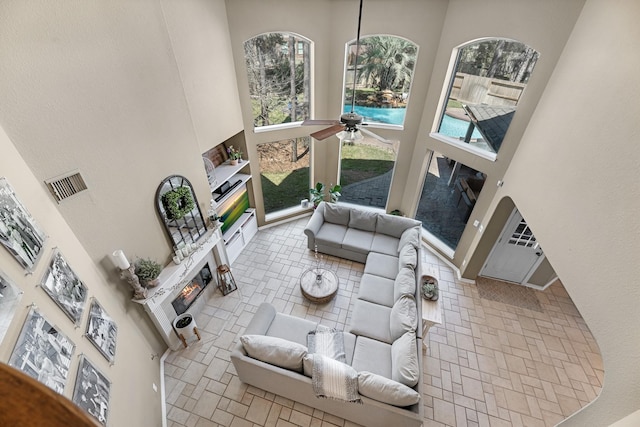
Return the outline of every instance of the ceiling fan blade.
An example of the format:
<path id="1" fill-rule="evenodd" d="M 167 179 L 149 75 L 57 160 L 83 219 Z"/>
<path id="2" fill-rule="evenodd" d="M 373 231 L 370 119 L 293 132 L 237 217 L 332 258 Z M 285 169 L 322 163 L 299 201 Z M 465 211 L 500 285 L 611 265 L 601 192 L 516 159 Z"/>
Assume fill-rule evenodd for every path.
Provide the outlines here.
<path id="1" fill-rule="evenodd" d="M 303 121 L 301 125 L 303 126 L 312 125 L 335 125 L 341 123 L 337 120 L 323 120 L 319 119 L 319 120 L 312 119 L 308 119 Z"/>
<path id="2" fill-rule="evenodd" d="M 310 134 L 310 136 L 318 140 L 323 140 L 329 137 L 334 135 L 343 130 L 344 130 L 344 125 L 342 124 L 337 124 L 335 125 Z"/>
<path id="3" fill-rule="evenodd" d="M 365 127 L 361 127 L 359 130 L 363 133 L 364 133 L 382 142 L 387 144 L 391 144 L 392 142 L 391 140 L 384 138 L 369 130 L 364 128 Z"/>

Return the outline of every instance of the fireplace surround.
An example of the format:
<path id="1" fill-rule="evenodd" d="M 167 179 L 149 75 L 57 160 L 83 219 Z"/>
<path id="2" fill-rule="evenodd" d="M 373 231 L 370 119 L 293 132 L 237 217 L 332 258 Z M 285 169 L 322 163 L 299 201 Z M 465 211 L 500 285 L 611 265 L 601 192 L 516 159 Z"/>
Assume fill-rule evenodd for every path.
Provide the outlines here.
<path id="1" fill-rule="evenodd" d="M 177 350 L 183 346 L 173 327 L 173 322 L 179 315 L 187 313 L 196 318 L 207 300 L 216 292 L 217 287 L 215 271 L 218 265 L 230 263 L 219 227 L 214 230 L 209 230 L 198 242 L 198 248 L 188 257 L 179 264 L 172 263 L 164 267 L 159 277 L 160 283 L 156 288 L 150 289 L 146 299 L 132 301 L 142 305 L 168 346 L 173 350 Z M 197 293 L 186 295 L 181 302 L 175 305 L 173 304 L 176 300 L 180 300 L 180 296 L 184 289 L 195 288 Z"/>

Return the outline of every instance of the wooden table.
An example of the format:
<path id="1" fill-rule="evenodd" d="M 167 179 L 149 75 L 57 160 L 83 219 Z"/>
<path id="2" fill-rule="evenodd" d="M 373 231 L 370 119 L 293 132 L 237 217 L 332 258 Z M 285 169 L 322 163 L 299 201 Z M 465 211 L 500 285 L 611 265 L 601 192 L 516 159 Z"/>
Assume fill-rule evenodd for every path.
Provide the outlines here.
<path id="1" fill-rule="evenodd" d="M 300 279 L 300 286 L 302 295 L 310 301 L 319 304 L 327 303 L 328 302 L 335 297 L 338 289 L 339 280 L 336 274 L 329 270 L 322 268 L 310 268 L 303 272 Z"/>
<path id="2" fill-rule="evenodd" d="M 421 297 L 422 303 L 422 332 L 423 344 L 425 348 L 427 347 L 426 340 L 428 331 L 430 327 L 436 324 L 441 324 L 443 321 L 443 310 L 442 306 L 443 302 L 443 298 L 441 293 L 439 290 L 439 297 L 437 301 L 427 300 Z M 439 276 L 437 270 L 433 268 L 422 267 L 423 275 L 427 275 L 433 277 L 439 282 Z"/>

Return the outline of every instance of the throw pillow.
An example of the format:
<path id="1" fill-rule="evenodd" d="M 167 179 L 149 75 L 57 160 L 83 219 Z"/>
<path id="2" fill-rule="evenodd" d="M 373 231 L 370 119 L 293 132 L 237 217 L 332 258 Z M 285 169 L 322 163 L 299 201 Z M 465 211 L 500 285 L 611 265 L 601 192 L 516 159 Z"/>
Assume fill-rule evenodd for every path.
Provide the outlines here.
<path id="1" fill-rule="evenodd" d="M 400 270 L 394 281 L 394 301 L 397 301 L 402 295 L 406 294 L 415 295 L 416 285 L 416 278 L 414 269 L 409 267 L 405 267 L 400 269 Z"/>
<path id="2" fill-rule="evenodd" d="M 398 245 L 398 252 L 407 244 L 413 245 L 416 249 L 420 247 L 420 232 L 418 227 L 411 227 L 403 232 Z"/>
<path id="3" fill-rule="evenodd" d="M 244 335 L 239 338 L 245 350 L 250 357 L 287 369 L 298 371 L 302 371 L 304 357 L 307 353 L 307 347 L 301 344 L 275 337 L 260 335 Z"/>
<path id="4" fill-rule="evenodd" d="M 390 320 L 390 329 L 391 337 L 394 341 L 402 336 L 405 332 L 416 331 L 418 322 L 416 301 L 413 295 L 404 294 L 394 304 L 391 311 Z"/>
<path id="5" fill-rule="evenodd" d="M 346 362 L 346 357 L 344 347 L 344 336 L 342 331 L 322 327 L 308 333 L 307 338 L 308 353 L 314 353 L 322 355 L 341 362 Z"/>
<path id="6" fill-rule="evenodd" d="M 415 390 L 403 384 L 373 373 L 366 371 L 362 371 L 358 373 L 358 382 L 359 394 L 381 402 L 401 407 L 413 405 L 420 401 L 420 394 Z"/>
<path id="7" fill-rule="evenodd" d="M 417 265 L 417 251 L 415 247 L 411 244 L 406 244 L 400 249 L 399 256 L 399 268 L 406 267 L 410 267 L 415 269 Z"/>
<path id="8" fill-rule="evenodd" d="M 347 226 L 349 222 L 350 214 L 350 209 L 334 204 L 330 203 L 324 203 L 324 221 L 335 224 L 343 225 Z"/>
<path id="9" fill-rule="evenodd" d="M 418 358 L 415 332 L 407 332 L 392 343 L 391 351 L 392 359 L 392 379 L 413 388 L 418 383 L 420 374 Z"/>
<path id="10" fill-rule="evenodd" d="M 376 222 L 378 214 L 374 212 L 372 212 L 356 209 L 352 209 L 350 212 L 349 227 L 365 231 L 375 231 L 376 226 Z"/>

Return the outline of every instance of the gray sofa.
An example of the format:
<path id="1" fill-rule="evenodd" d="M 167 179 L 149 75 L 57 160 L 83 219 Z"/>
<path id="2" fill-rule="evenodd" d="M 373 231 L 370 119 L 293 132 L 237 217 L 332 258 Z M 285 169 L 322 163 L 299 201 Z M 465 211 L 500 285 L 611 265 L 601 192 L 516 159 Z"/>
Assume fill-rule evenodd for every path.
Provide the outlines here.
<path id="1" fill-rule="evenodd" d="M 316 322 L 276 312 L 272 306 L 265 303 L 260 306 L 231 355 L 231 359 L 241 381 L 365 426 L 421 426 L 424 413 L 422 397 L 422 363 L 421 308 L 418 282 L 420 277 L 420 222 L 410 219 L 321 203 L 313 214 L 305 231 L 309 239 L 309 247 L 319 251 L 365 263 L 357 297 L 353 304 L 350 323 L 343 335 L 346 364 L 352 367 L 357 374 L 359 391 L 363 404 L 359 404 L 316 397 L 311 382 L 312 370 L 307 368 L 307 335 L 319 327 Z M 263 348 L 253 346 L 248 340 L 258 338 L 269 339 Z"/>

